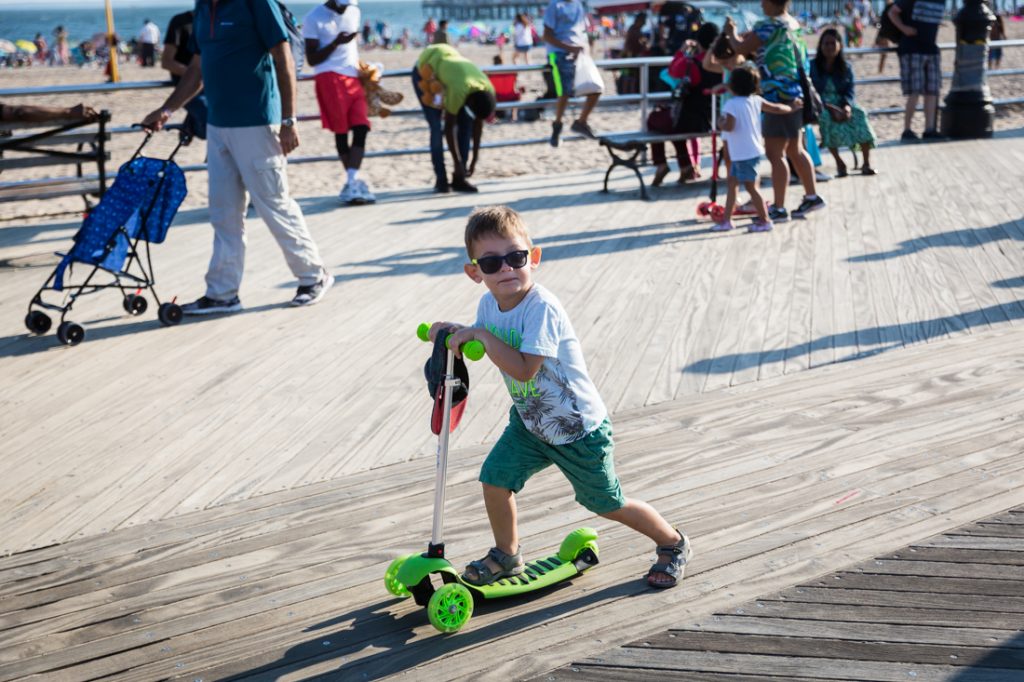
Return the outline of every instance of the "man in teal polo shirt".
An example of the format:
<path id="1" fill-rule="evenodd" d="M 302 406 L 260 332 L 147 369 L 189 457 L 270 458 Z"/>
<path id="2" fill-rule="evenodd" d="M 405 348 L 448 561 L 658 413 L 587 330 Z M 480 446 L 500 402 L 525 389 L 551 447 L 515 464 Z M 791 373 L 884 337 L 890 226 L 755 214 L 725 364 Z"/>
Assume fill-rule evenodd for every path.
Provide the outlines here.
<path id="1" fill-rule="evenodd" d="M 286 27 L 275 0 L 197 0 L 191 44 L 194 55 L 188 68 L 163 106 L 143 119 L 144 127 L 159 130 L 174 113 L 204 88 L 208 103 L 208 164 L 210 220 L 215 232 L 212 258 L 206 276 L 206 295 L 182 307 L 185 313 L 196 315 L 240 311 L 241 307 L 238 295 L 244 268 L 246 191 L 280 246 L 300 286 L 291 304 L 301 306 L 317 303 L 335 281 L 325 269 L 297 203 L 289 196 L 285 156 L 300 145 L 295 116 L 296 82 Z"/>

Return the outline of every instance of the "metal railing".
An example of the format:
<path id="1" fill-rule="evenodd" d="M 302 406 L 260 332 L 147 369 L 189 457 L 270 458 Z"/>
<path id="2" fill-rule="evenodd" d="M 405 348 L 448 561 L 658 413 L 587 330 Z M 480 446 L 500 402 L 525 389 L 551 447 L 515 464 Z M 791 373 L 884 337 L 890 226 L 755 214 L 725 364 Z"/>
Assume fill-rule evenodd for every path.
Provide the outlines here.
<path id="1" fill-rule="evenodd" d="M 639 93 L 623 95 L 603 95 L 597 105 L 602 108 L 620 107 L 624 105 L 639 103 L 640 125 L 639 132 L 645 132 L 650 104 L 670 99 L 671 92 L 650 92 L 651 67 L 668 67 L 673 57 L 641 57 L 636 58 L 594 60 L 599 68 L 610 70 L 639 68 Z M 0 99 L 5 97 L 114 92 L 128 90 L 165 88 L 171 86 L 170 80 L 39 87 L 0 89 Z M 429 146 L 372 150 L 365 153 L 366 158 L 386 157 L 430 153 Z M 515 73 L 543 71 L 548 68 L 546 63 L 526 65 L 505 65 L 480 67 L 486 73 Z M 558 101 L 554 99 L 539 99 L 534 101 L 501 102 L 496 106 L 500 110 L 527 109 L 542 109 L 553 106 Z M 549 143 L 546 137 L 515 139 L 481 143 L 481 148 L 488 149 Z M 338 161 L 336 155 L 315 156 L 289 157 L 288 164 L 298 164 Z M 863 86 L 900 82 L 897 76 L 859 78 L 856 85 Z M 895 53 L 895 48 L 847 48 L 844 53 L 862 55 Z M 987 72 L 989 78 L 1024 75 L 1024 69 L 1001 69 Z M 423 111 L 417 107 L 392 110 L 391 116 L 421 116 Z M 993 41 L 993 47 L 1024 47 L 1024 39 Z M 410 78 L 411 69 L 384 71 L 383 78 Z M 995 106 L 1024 104 L 1024 97 L 994 99 Z M 902 113 L 902 106 L 868 110 L 869 115 Z M 138 129 L 131 126 L 109 127 L 110 134 L 137 133 Z M 181 166 L 185 172 L 206 170 L 205 163 Z M 314 121 L 320 118 L 318 114 L 299 114 L 299 121 Z M 939 49 L 945 51 L 955 50 L 956 43 L 940 43 Z M 298 79 L 303 82 L 313 80 L 313 75 L 304 74 Z M 570 103 L 581 104 L 585 98 L 571 98 Z M 944 81 L 952 77 L 952 72 L 943 72 Z M 564 139 L 582 139 L 581 136 L 568 135 Z M 632 134 L 638 131 L 623 131 L 615 134 Z"/>

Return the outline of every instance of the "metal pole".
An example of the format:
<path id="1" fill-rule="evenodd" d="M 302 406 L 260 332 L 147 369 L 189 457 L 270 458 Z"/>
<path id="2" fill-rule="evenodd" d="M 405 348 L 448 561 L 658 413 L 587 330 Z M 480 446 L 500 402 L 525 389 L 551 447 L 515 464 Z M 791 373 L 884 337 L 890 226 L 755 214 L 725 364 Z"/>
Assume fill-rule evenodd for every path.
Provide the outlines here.
<path id="1" fill-rule="evenodd" d="M 431 545 L 439 548 L 443 543 L 443 526 L 444 508 L 446 496 L 446 480 L 447 460 L 450 430 L 450 415 L 454 388 L 460 382 L 453 373 L 454 359 L 454 352 L 449 348 L 447 352 L 441 431 L 439 436 L 436 467 L 435 496 Z"/>
<path id="2" fill-rule="evenodd" d="M 640 70 L 640 81 L 641 107 L 641 117 L 640 128 L 645 134 L 648 130 L 647 125 L 648 116 L 649 72 L 648 65 L 645 63 Z"/>

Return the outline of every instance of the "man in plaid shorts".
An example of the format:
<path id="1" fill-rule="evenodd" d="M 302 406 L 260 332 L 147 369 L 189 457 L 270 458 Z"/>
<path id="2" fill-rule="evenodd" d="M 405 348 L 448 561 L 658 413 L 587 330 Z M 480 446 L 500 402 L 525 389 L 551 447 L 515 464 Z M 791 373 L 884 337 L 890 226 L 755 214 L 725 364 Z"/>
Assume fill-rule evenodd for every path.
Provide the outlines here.
<path id="1" fill-rule="evenodd" d="M 924 96 L 925 128 L 921 139 L 938 139 L 942 137 L 937 130 L 937 117 L 938 97 L 941 86 L 941 64 L 940 53 L 937 43 L 937 33 L 945 12 L 944 0 L 897 0 L 889 7 L 888 14 L 893 24 L 902 34 L 897 51 L 900 58 L 901 85 L 903 93 L 907 98 L 904 119 L 904 129 L 901 139 L 904 143 L 919 140 L 911 127 L 919 96 Z"/>

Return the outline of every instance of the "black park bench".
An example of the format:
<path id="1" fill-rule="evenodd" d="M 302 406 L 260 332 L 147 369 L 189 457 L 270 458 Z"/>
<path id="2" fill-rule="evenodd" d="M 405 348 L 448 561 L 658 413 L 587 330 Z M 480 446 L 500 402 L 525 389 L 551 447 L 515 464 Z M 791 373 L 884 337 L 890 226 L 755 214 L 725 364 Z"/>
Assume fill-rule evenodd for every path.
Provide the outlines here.
<path id="1" fill-rule="evenodd" d="M 613 170 L 618 166 L 622 166 L 633 171 L 640 183 L 641 198 L 648 200 L 649 198 L 640 168 L 646 158 L 641 156 L 649 144 L 659 142 L 666 143 L 709 136 L 711 133 L 678 133 L 670 134 L 636 131 L 637 132 L 613 134 L 599 137 L 598 141 L 601 146 L 605 147 L 611 158 L 611 163 L 606 172 L 602 192 L 608 193 L 608 180 Z"/>
<path id="2" fill-rule="evenodd" d="M 0 122 L 0 202 L 20 201 L 74 195 L 81 195 L 88 210 L 92 205 L 91 197 L 101 197 L 106 190 L 107 182 L 106 164 L 111 157 L 105 146 L 111 137 L 106 127 L 110 120 L 110 111 L 103 110 L 97 121 L 59 120 L 43 122 Z M 8 180 L 10 173 L 5 177 L 2 172 L 45 166 L 69 166 L 75 167 L 75 176 L 17 180 Z"/>

